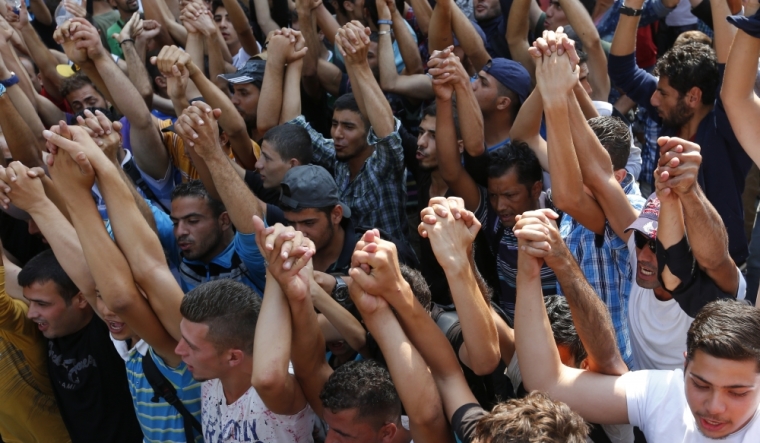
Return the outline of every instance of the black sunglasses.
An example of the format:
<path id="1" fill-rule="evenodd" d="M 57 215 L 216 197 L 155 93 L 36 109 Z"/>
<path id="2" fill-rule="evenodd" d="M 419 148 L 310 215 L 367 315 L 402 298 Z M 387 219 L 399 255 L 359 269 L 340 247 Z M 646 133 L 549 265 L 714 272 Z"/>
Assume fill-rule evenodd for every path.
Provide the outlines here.
<path id="1" fill-rule="evenodd" d="M 656 244 L 655 240 L 651 239 L 638 231 L 634 231 L 634 236 L 635 244 L 638 249 L 642 249 L 648 245 L 649 249 L 654 253 L 656 253 Z"/>

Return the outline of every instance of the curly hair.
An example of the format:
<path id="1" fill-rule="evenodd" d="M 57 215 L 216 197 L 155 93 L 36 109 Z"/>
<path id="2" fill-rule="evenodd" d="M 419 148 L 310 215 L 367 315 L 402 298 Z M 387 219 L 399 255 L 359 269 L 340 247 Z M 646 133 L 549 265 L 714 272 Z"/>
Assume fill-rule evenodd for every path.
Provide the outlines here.
<path id="1" fill-rule="evenodd" d="M 476 434 L 478 441 L 489 443 L 553 443 L 557 442 L 570 443 L 585 443 L 589 428 L 582 418 L 565 404 L 551 399 L 548 395 L 542 392 L 534 391 L 520 399 L 513 399 L 496 405 L 491 412 L 482 418 L 476 425 Z"/>
<path id="2" fill-rule="evenodd" d="M 369 421 L 377 430 L 387 423 L 399 423 L 402 407 L 400 399 L 388 371 L 373 360 L 362 360 L 347 363 L 341 366 L 329 377 L 320 394 L 323 407 L 335 413 L 350 409 L 357 409 L 359 414 L 355 417 Z"/>
<path id="3" fill-rule="evenodd" d="M 400 270 L 404 279 L 409 285 L 415 297 L 420 303 L 425 308 L 426 312 L 430 313 L 432 301 L 432 295 L 428 284 L 421 273 L 421 272 L 404 264 L 400 264 Z"/>
<path id="4" fill-rule="evenodd" d="M 535 183 L 543 179 L 541 166 L 535 154 L 526 143 L 518 141 L 510 141 L 507 145 L 497 149 L 489 153 L 488 178 L 497 178 L 503 176 L 514 166 L 518 176 L 518 182 L 529 188 Z"/>
<path id="5" fill-rule="evenodd" d="M 586 358 L 587 353 L 574 325 L 569 306 L 566 299 L 561 296 L 553 295 L 544 297 L 544 301 L 556 345 L 563 345 L 569 348 L 577 363 L 579 363 Z"/>
<path id="6" fill-rule="evenodd" d="M 673 47 L 667 51 L 655 66 L 654 75 L 667 78 L 670 86 L 679 92 L 679 96 L 683 97 L 691 88 L 696 87 L 700 89 L 702 93 L 701 102 L 706 105 L 713 105 L 716 98 L 716 91 L 719 84 L 719 74 L 717 58 L 712 48 L 700 42 L 692 41 Z"/>

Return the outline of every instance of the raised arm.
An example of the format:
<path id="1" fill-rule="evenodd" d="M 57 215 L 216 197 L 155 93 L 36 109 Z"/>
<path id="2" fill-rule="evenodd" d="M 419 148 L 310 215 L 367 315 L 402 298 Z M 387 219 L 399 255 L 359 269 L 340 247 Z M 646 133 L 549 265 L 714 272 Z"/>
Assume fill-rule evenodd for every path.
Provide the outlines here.
<path id="1" fill-rule="evenodd" d="M 274 237 L 273 250 L 269 251 L 264 247 L 263 236 L 258 236 L 260 249 L 266 251 L 265 256 L 270 263 L 267 273 L 266 287 L 254 337 L 253 366 L 251 383 L 269 409 L 276 414 L 285 415 L 294 415 L 306 406 L 306 399 L 295 377 L 288 372 L 291 350 L 291 318 L 289 305 L 283 291 L 308 291 L 309 279 L 307 269 L 300 273 L 309 260 L 309 256 L 299 261 L 301 263 L 288 269 L 282 269 L 285 261 L 281 252 L 283 245 L 290 244 L 294 252 L 304 253 L 298 250 L 302 244 L 308 245 L 302 234 L 278 224 L 269 238 Z M 263 231 L 263 223 L 259 220 L 260 227 Z"/>
<path id="2" fill-rule="evenodd" d="M 431 7 L 430 3 L 425 0 L 410 0 L 409 4 L 412 8 L 418 25 L 420 29 L 424 36 L 428 36 L 431 17 L 433 12 L 433 8 Z"/>
<path id="3" fill-rule="evenodd" d="M 119 33 L 112 36 L 119 44 L 123 52 L 124 58 L 127 64 L 128 77 L 139 93 L 149 110 L 151 109 L 153 100 L 153 89 L 151 79 L 146 69 L 145 62 L 147 39 L 158 34 L 160 30 L 160 26 L 157 22 L 152 21 L 154 28 L 148 31 L 143 30 L 145 25 L 136 12 Z M 147 32 L 147 35 L 140 35 Z"/>
<path id="4" fill-rule="evenodd" d="M 259 46 L 254 36 L 253 31 L 246 15 L 238 0 L 222 0 L 223 3 L 229 15 L 230 20 L 235 31 L 238 35 L 241 44 L 246 53 L 252 56 L 259 53 Z"/>
<path id="5" fill-rule="evenodd" d="M 568 367 L 562 364 L 554 339 L 542 295 L 540 272 L 543 261 L 542 256 L 548 253 L 546 238 L 541 237 L 545 232 L 543 223 L 534 224 L 535 219 L 527 217 L 518 221 L 515 228 L 519 243 L 517 270 L 517 298 L 515 314 L 515 329 L 516 351 L 524 385 L 527 390 L 538 390 L 546 392 L 552 399 L 565 402 L 585 419 L 594 423 L 607 424 L 619 424 L 628 423 L 628 414 L 625 391 L 618 383 L 619 377 L 603 375 Z"/>
<path id="6" fill-rule="evenodd" d="M 257 130 L 262 134 L 280 123 L 283 110 L 284 87 L 284 77 L 287 70 L 298 69 L 291 64 L 298 63 L 302 64 L 302 59 L 309 50 L 305 46 L 305 41 L 300 32 L 285 29 L 275 32 L 271 37 L 267 46 L 268 50 L 267 62 L 258 105 Z M 300 94 L 300 80 L 298 85 L 290 84 L 291 87 L 295 86 L 298 91 L 287 91 Z M 285 113 L 290 114 L 291 110 Z"/>
<path id="7" fill-rule="evenodd" d="M 55 99 L 61 99 L 59 91 L 62 80 L 56 69 L 58 63 L 55 57 L 42 41 L 34 27 L 29 23 L 27 10 L 23 1 L 17 21 L 12 24 L 19 32 L 24 39 L 25 44 L 29 50 L 29 54 L 42 75 L 42 83 L 48 93 Z"/>
<path id="8" fill-rule="evenodd" d="M 170 165 L 170 159 L 167 151 L 164 147 L 158 130 L 153 122 L 152 114 L 138 91 L 129 79 L 113 61 L 102 45 L 96 28 L 87 22 L 81 22 L 72 35 L 78 48 L 87 50 L 88 57 L 92 60 L 94 65 L 111 96 L 113 103 L 124 115 L 130 123 L 130 134 L 135 162 L 140 169 L 155 179 L 163 179 Z"/>
<path id="9" fill-rule="evenodd" d="M 530 28 L 530 6 L 533 0 L 514 0 L 511 7 L 507 25 L 506 38 L 512 58 L 525 66 L 535 84 L 535 59 L 527 52 L 531 45 L 528 39 Z"/>
<path id="10" fill-rule="evenodd" d="M 760 100 L 754 92 L 754 88 L 758 67 L 758 59 L 760 55 L 760 39 L 753 37 L 741 30 L 738 30 L 734 39 L 725 69 L 724 80 L 721 90 L 721 98 L 733 130 L 742 146 L 755 163 L 760 163 L 760 150 L 755 143 L 760 137 L 760 126 L 752 124 L 760 117 Z M 760 5 L 756 0 L 745 4 L 745 16 L 752 17 L 760 9 Z"/>
<path id="11" fill-rule="evenodd" d="M 443 178 L 450 188 L 453 194 L 463 198 L 466 209 L 473 211 L 477 209 L 481 201 L 480 190 L 473 179 L 462 166 L 458 147 L 453 114 L 453 104 L 452 95 L 455 89 L 451 84 L 443 81 L 447 73 L 445 67 L 437 68 L 440 63 L 450 57 L 442 52 L 433 56 L 429 62 L 430 72 L 434 77 L 434 90 L 436 94 L 436 143 L 439 159 L 439 170 Z"/>
<path id="12" fill-rule="evenodd" d="M 422 236 L 428 238 L 436 258 L 444 270 L 460 322 L 465 345 L 460 349 L 460 357 L 465 356 L 462 360 L 478 375 L 487 375 L 492 373 L 500 360 L 498 333 L 491 314 L 489 302 L 481 293 L 474 270 L 470 265 L 469 255 L 473 253 L 472 246 L 481 225 L 471 212 L 456 220 L 449 205 L 457 209 L 465 205 L 461 198 L 451 198 L 435 197 L 430 200 L 429 206 L 422 211 L 420 228 Z"/>
<path id="13" fill-rule="evenodd" d="M 453 437 L 441 405 L 441 400 L 432 375 L 428 372 L 425 362 L 417 350 L 407 337 L 387 302 L 379 296 L 370 295 L 361 285 L 351 283 L 351 295 L 367 326 L 380 347 L 395 387 L 410 421 L 410 429 L 413 439 L 420 441 L 453 442 Z"/>
<path id="14" fill-rule="evenodd" d="M 216 188 L 229 214 L 231 221 L 239 233 L 249 234 L 254 232 L 252 216 L 263 216 L 262 210 L 257 199 L 236 172 L 223 152 L 219 143 L 217 121 L 221 113 L 219 109 L 212 110 L 208 105 L 202 102 L 194 102 L 192 106 L 186 109 L 175 124 L 177 134 L 183 138 L 184 142 L 193 148 L 208 166 Z"/>
<path id="15" fill-rule="evenodd" d="M 456 97 L 456 103 L 459 119 L 459 124 L 465 150 L 470 156 L 475 157 L 481 156 L 485 152 L 484 129 L 483 116 L 472 88 L 471 81 L 466 71 L 458 57 L 449 55 L 446 61 L 448 69 L 444 68 L 447 72 L 450 83 L 453 84 Z M 440 74 L 436 70 L 436 76 Z"/>
<path id="16" fill-rule="evenodd" d="M 51 169 L 54 179 L 68 190 L 67 202 L 74 226 L 77 231 L 88 266 L 97 286 L 99 295 L 106 307 L 128 324 L 135 333 L 152 346 L 159 355 L 166 359 L 168 364 L 175 366 L 180 363 L 180 358 L 173 353 L 177 342 L 164 328 L 147 301 L 137 289 L 127 261 L 106 230 L 90 192 L 95 179 L 95 168 L 103 177 L 107 174 L 120 181 L 118 169 L 104 154 L 82 128 L 63 125 L 60 130 L 61 134 L 49 134 L 48 142 L 59 147 Z"/>
<path id="17" fill-rule="evenodd" d="M 6 138 L 7 144 L 13 158 L 31 167 L 43 165 L 42 152 L 38 144 L 38 139 L 35 135 L 25 119 L 25 117 L 31 120 L 35 119 L 39 120 L 28 99 L 18 85 L 13 85 L 8 88 L 5 93 L 0 96 L 0 126 Z M 5 80 L 11 78 L 11 73 L 7 68 L 4 62 L 0 58 L 0 79 Z"/>
<path id="18" fill-rule="evenodd" d="M 579 0 L 560 0 L 560 5 L 573 29 L 577 34 L 588 57 L 588 66 L 589 72 L 588 79 L 592 89 L 592 99 L 600 101 L 607 101 L 609 96 L 610 88 L 610 80 L 607 71 L 607 57 L 601 44 L 601 39 L 592 19 L 587 10 Z"/>
<path id="19" fill-rule="evenodd" d="M 724 225 L 720 216 L 701 190 L 697 180 L 702 159 L 699 145 L 682 139 L 664 137 L 657 141 L 661 146 L 661 158 L 657 172 L 660 174 L 660 179 L 669 190 L 677 195 L 683 208 L 683 216 L 692 253 L 698 264 L 716 284 L 721 290 L 728 294 L 736 294 L 739 284 L 739 272 L 728 252 L 728 237 Z"/>
<path id="20" fill-rule="evenodd" d="M 734 37 L 737 32 L 736 28 L 725 19 L 732 14 L 727 1 L 710 0 L 713 22 L 713 27 L 714 35 L 713 44 L 719 65 L 727 62 Z"/>
<path id="21" fill-rule="evenodd" d="M 590 230 L 601 235 L 605 228 L 605 216 L 595 199 L 588 195 L 584 189 L 581 169 L 571 133 L 571 124 L 569 114 L 568 102 L 575 102 L 573 88 L 578 82 L 577 74 L 573 73 L 573 66 L 569 57 L 554 52 L 551 56 L 544 56 L 536 61 L 537 88 L 541 94 L 545 110 L 547 133 L 548 161 L 552 175 L 552 198 L 558 209 L 566 212 Z"/>

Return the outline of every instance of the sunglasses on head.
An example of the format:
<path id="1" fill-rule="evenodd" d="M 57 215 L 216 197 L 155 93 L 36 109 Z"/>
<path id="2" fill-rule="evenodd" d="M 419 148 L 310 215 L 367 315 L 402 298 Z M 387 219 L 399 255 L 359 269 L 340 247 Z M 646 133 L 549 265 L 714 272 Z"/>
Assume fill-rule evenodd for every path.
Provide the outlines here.
<path id="1" fill-rule="evenodd" d="M 646 246 L 648 246 L 650 250 L 654 253 L 656 253 L 656 244 L 655 240 L 651 239 L 638 231 L 634 231 L 634 236 L 635 244 L 638 249 L 642 249 Z"/>

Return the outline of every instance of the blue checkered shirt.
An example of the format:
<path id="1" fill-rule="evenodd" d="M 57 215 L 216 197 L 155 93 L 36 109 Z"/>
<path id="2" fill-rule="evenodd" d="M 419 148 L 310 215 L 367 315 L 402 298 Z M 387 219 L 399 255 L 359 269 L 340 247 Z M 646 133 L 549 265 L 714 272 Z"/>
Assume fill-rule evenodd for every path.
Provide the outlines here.
<path id="1" fill-rule="evenodd" d="M 608 308 L 616 334 L 616 339 L 622 356 L 628 367 L 632 367 L 633 359 L 628 327 L 627 312 L 632 276 L 628 265 L 629 251 L 625 242 L 615 234 L 610 225 L 606 222 L 604 235 L 597 235 L 565 213 L 560 224 L 560 235 L 564 238 L 568 248 L 578 263 L 588 282 Z M 629 172 L 621 185 L 631 204 L 637 211 L 641 210 L 645 202 L 641 195 L 633 177 Z M 558 282 L 557 289 L 559 294 L 564 295 Z"/>
<path id="2" fill-rule="evenodd" d="M 649 184 L 654 190 L 654 178 L 653 174 L 659 159 L 659 147 L 657 144 L 657 140 L 662 129 L 662 125 L 655 120 L 649 117 L 648 112 L 644 107 L 639 107 L 637 115 L 637 119 L 641 122 L 644 127 L 645 135 L 645 143 L 642 147 L 642 168 L 639 177 L 639 181 Z"/>
<path id="3" fill-rule="evenodd" d="M 368 144 L 376 146 L 374 152 L 365 162 L 358 174 L 351 181 L 348 163 L 336 160 L 334 141 L 323 137 L 320 133 L 313 129 L 302 115 L 287 123 L 299 125 L 308 131 L 313 145 L 313 154 L 312 163 L 326 168 L 333 176 L 341 195 L 341 201 L 351 208 L 351 218 L 355 226 L 381 229 L 397 240 L 407 240 L 408 226 L 405 209 L 406 199 L 406 172 L 404 160 L 404 153 L 399 134 L 400 121 L 394 118 L 395 131 L 381 140 L 371 128 L 367 138 Z"/>

